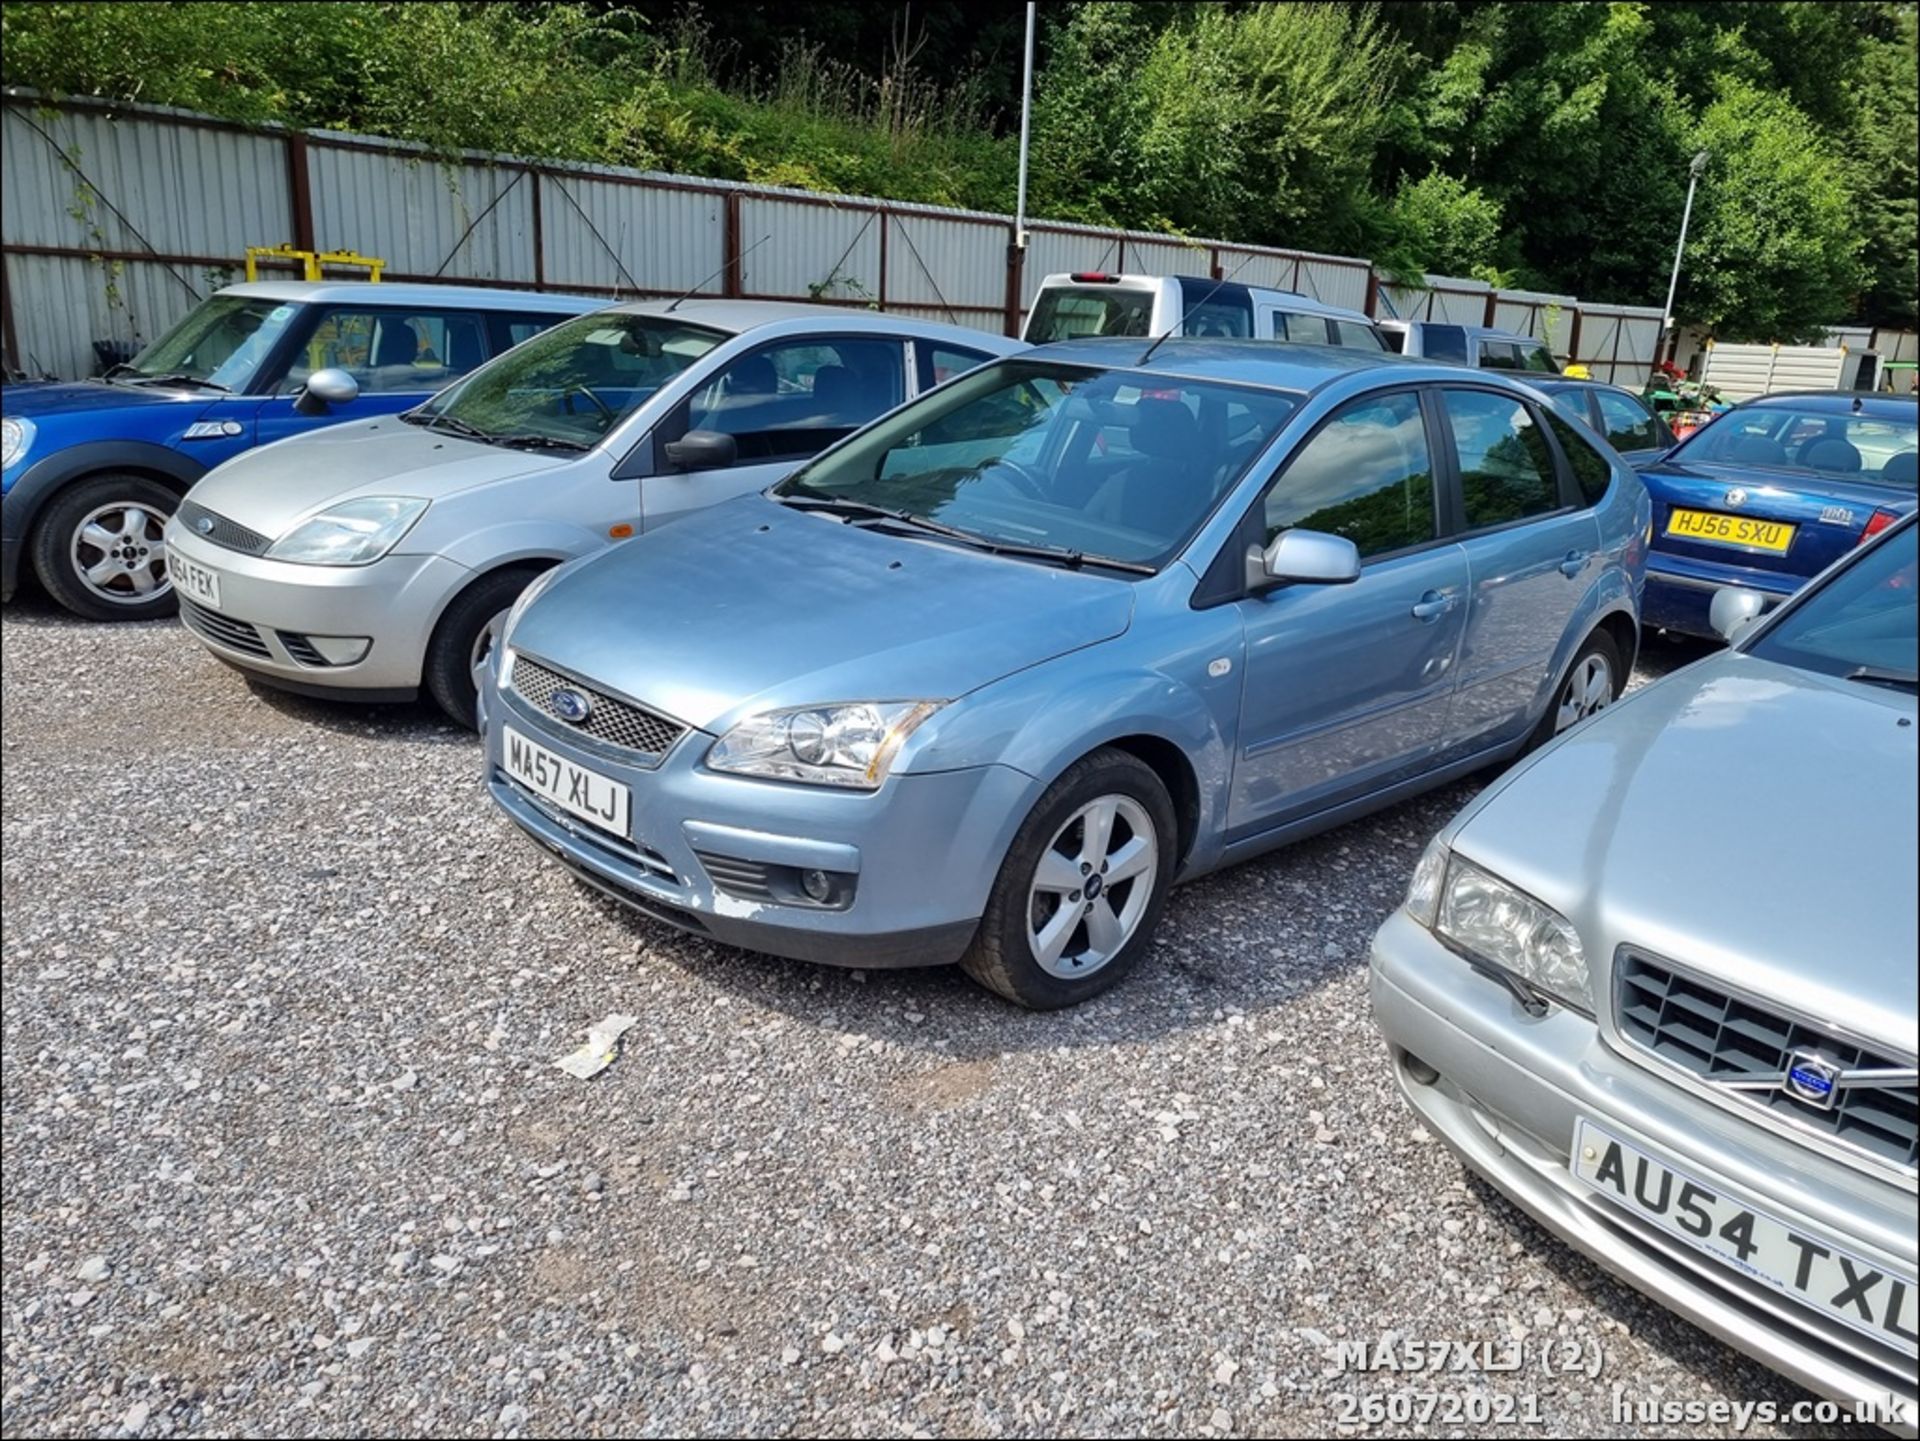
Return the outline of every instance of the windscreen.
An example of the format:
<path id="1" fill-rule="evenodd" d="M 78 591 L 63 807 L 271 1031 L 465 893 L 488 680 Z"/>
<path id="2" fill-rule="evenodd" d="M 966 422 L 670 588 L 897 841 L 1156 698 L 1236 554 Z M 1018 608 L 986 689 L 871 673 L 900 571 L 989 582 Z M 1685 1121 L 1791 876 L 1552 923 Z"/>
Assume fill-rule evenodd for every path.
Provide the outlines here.
<path id="1" fill-rule="evenodd" d="M 586 448 L 596 443 L 668 381 L 729 337 L 723 332 L 678 321 L 674 316 L 601 312 L 566 321 L 525 342 L 438 395 L 415 415 L 424 421 L 451 420 L 478 439 L 536 438 Z"/>
<path id="2" fill-rule="evenodd" d="M 989 542 L 1053 548 L 1135 564 L 1159 565 L 1177 553 L 1294 411 L 1297 395 L 1168 376 L 1011 360 L 989 366 L 883 419 L 775 489 L 776 496 L 814 500 L 841 499 L 930 520 Z"/>

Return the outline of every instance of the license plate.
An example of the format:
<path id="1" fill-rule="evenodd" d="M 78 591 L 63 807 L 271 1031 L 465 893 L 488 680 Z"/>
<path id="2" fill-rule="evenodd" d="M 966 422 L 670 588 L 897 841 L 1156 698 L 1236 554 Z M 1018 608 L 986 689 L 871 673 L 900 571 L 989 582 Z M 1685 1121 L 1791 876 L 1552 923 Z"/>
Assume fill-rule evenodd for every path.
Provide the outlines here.
<path id="1" fill-rule="evenodd" d="M 603 830 L 626 839 L 630 817 L 630 792 L 627 786 L 553 752 L 506 726 L 502 738 L 505 767 L 510 777 L 562 809 Z"/>
<path id="2" fill-rule="evenodd" d="M 1796 525 L 1691 509 L 1673 509 L 1665 532 L 1668 536 L 1778 554 L 1788 550 L 1796 532 Z"/>
<path id="3" fill-rule="evenodd" d="M 1908 1354 L 1920 1354 L 1920 1291 L 1911 1275 L 1897 1275 L 1827 1240 L 1807 1233 L 1704 1184 L 1581 1118 L 1575 1126 L 1573 1171 L 1577 1179 L 1607 1199 L 1727 1265 L 1826 1316 Z"/>
<path id="4" fill-rule="evenodd" d="M 179 592 L 196 601 L 215 609 L 220 608 L 220 576 L 214 571 L 174 551 L 170 551 L 167 557 L 168 570 L 173 584 Z"/>

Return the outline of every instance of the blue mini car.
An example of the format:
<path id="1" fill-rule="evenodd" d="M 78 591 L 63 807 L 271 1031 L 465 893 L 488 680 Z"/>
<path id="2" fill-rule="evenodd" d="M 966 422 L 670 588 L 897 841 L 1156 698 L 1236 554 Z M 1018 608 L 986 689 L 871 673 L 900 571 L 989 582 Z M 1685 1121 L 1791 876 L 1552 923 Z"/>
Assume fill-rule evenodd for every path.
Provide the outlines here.
<path id="1" fill-rule="evenodd" d="M 96 620 L 146 619 L 171 613 L 176 606 L 161 532 L 184 492 L 210 468 L 249 448 L 325 426 L 411 408 L 459 376 L 564 317 L 598 308 L 603 302 L 584 298 L 436 285 L 266 282 L 230 286 L 211 297 L 132 360 L 91 381 L 10 385 L 0 397 L 4 421 L 4 474 L 0 484 L 0 599 L 12 599 L 23 562 L 30 562 L 45 590 L 69 610 Z"/>
<path id="2" fill-rule="evenodd" d="M 491 795 L 515 823 L 586 880 L 657 918 L 721 941 L 808 960 L 870 967 L 960 962 L 980 982 L 1029 1007 L 1070 1005 L 1114 983 L 1146 950 L 1171 882 L 1234 862 L 1518 753 L 1607 706 L 1632 666 L 1649 510 L 1639 479 L 1591 430 L 1503 374 L 1268 342 L 1100 340 L 1052 345 L 986 364 L 886 415 L 779 483 L 545 574 L 525 591 L 488 662 L 482 697 Z"/>
<path id="3" fill-rule="evenodd" d="M 1736 406 L 1694 433 L 1661 460 L 1640 469 L 1654 505 L 1654 535 L 1643 620 L 1648 627 L 1713 638 L 1708 612 L 1713 593 L 1725 585 L 1751 588 L 1779 603 L 1816 573 L 1916 508 L 1917 408 L 1914 399 L 1883 394 L 1819 392 L 1769 395 Z"/>

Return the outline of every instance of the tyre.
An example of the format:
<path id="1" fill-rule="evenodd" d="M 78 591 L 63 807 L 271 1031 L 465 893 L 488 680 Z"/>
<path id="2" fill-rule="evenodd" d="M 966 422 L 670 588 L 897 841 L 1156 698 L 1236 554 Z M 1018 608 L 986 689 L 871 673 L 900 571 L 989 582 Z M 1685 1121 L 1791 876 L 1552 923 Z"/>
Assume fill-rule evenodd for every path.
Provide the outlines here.
<path id="1" fill-rule="evenodd" d="M 1162 912 L 1178 857 L 1177 821 L 1167 789 L 1149 765 L 1124 751 L 1103 748 L 1074 764 L 1041 797 L 1011 843 L 974 940 L 960 964 L 974 980 L 1018 1004 L 1038 1011 L 1079 1004 L 1122 980 L 1148 948 Z"/>
<path id="2" fill-rule="evenodd" d="M 508 610 L 538 572 L 521 567 L 492 572 L 469 586 L 447 608 L 436 627 L 424 657 L 423 676 L 425 688 L 450 718 L 470 729 L 477 728 L 477 675 L 487 662 Z"/>
<path id="3" fill-rule="evenodd" d="M 1624 690 L 1626 677 L 1617 645 L 1606 631 L 1598 628 L 1584 640 L 1529 741 L 1527 750 L 1536 749 L 1567 729 L 1610 705 Z"/>
<path id="4" fill-rule="evenodd" d="M 170 579 L 162 530 L 179 503 L 178 495 L 157 481 L 130 473 L 102 473 L 63 488 L 51 499 L 32 532 L 31 555 L 36 574 L 47 593 L 72 613 L 99 621 L 146 620 L 173 614 L 178 606 Z"/>

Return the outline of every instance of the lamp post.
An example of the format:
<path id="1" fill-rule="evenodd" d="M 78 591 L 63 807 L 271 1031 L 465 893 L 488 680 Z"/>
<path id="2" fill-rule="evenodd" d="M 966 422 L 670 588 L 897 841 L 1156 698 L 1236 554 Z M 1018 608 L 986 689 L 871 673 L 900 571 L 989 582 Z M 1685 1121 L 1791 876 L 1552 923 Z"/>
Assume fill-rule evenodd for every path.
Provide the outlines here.
<path id="1" fill-rule="evenodd" d="M 1659 344 L 1656 348 L 1655 362 L 1659 361 L 1673 322 L 1673 306 L 1695 191 L 1700 177 L 1710 161 L 1710 152 L 1703 149 L 1694 156 L 1689 167 L 1689 181 L 1681 225 L 1665 304 Z"/>
<path id="2" fill-rule="evenodd" d="M 1027 243 L 1026 218 L 1031 99 L 1036 17 L 1036 3 L 1026 5 L 1023 75 L 1023 84 L 1014 244 L 1023 251 Z"/>

